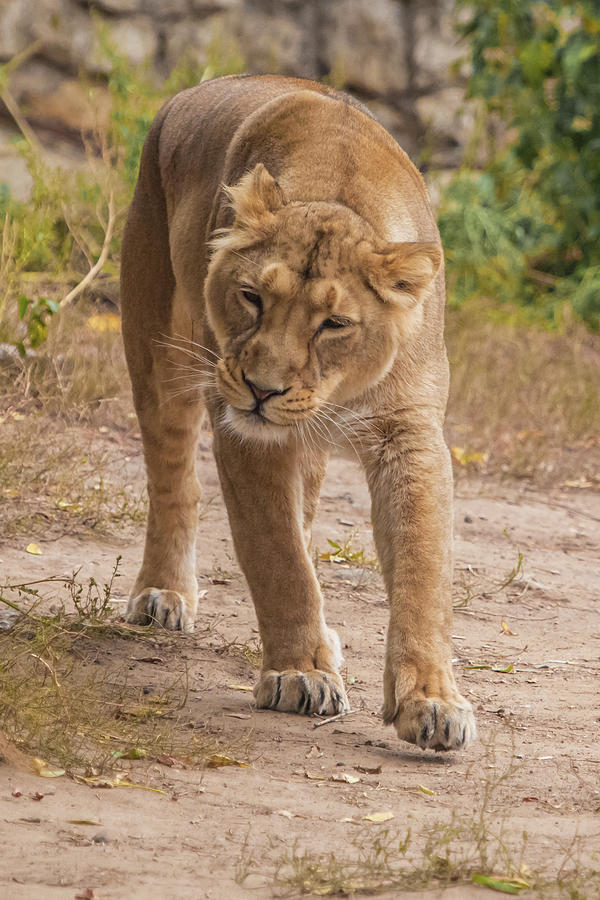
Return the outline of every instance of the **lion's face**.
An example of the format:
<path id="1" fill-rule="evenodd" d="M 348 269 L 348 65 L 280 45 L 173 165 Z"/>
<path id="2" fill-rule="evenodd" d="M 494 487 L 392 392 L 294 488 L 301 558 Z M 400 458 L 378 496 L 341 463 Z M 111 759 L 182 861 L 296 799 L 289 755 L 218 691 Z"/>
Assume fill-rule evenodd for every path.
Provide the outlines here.
<path id="1" fill-rule="evenodd" d="M 226 404 L 226 421 L 243 437 L 282 441 L 301 425 L 313 421 L 316 429 L 375 384 L 389 372 L 404 342 L 422 323 L 421 295 L 430 283 L 440 263 L 440 250 L 433 244 L 386 244 L 377 238 L 368 224 L 346 207 L 324 203 L 285 203 L 278 186 L 261 164 L 230 191 L 235 213 L 234 225 L 217 238 L 206 285 L 207 316 L 222 355 L 216 366 L 216 387 Z"/>

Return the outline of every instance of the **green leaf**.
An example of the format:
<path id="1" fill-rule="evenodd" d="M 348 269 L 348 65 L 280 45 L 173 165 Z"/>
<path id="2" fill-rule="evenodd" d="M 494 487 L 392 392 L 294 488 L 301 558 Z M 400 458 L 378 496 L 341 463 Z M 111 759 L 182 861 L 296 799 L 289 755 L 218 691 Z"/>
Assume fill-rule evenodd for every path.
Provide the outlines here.
<path id="1" fill-rule="evenodd" d="M 32 302 L 31 300 L 24 295 L 19 295 L 18 300 L 18 311 L 19 317 L 22 321 L 26 314 L 28 308 Z"/>
<path id="2" fill-rule="evenodd" d="M 48 298 L 40 298 L 40 303 L 44 304 L 50 314 L 54 314 L 58 312 L 60 305 L 57 301 L 52 300 Z"/>
<path id="3" fill-rule="evenodd" d="M 500 879 L 476 873 L 471 876 L 473 882 L 499 892 L 510 894 L 518 894 L 522 891 L 530 887 L 529 883 L 519 880 Z"/>

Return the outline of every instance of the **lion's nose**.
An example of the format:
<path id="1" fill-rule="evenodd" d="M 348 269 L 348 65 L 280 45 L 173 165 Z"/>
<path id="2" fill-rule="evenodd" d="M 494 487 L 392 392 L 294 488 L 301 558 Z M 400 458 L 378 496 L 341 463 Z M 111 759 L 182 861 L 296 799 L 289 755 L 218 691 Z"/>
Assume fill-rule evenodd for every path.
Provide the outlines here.
<path id="1" fill-rule="evenodd" d="M 274 395 L 284 395 L 291 389 L 289 388 L 283 390 L 272 388 L 267 388 L 261 387 L 243 375 L 244 380 L 252 392 L 255 398 L 260 402 L 264 401 Z"/>

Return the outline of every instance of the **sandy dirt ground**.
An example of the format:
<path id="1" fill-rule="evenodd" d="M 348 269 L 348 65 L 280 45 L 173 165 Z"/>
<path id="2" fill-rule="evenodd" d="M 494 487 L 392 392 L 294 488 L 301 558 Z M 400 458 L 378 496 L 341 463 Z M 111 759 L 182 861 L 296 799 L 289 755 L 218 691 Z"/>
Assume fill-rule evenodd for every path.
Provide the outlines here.
<path id="1" fill-rule="evenodd" d="M 453 817 L 505 830 L 517 860 L 527 831 L 526 865 L 537 872 L 556 871 L 569 854 L 581 853 L 580 864 L 600 867 L 594 856 L 600 847 L 599 734 L 600 609 L 598 566 L 600 495 L 568 490 L 550 496 L 517 485 L 465 478 L 457 484 L 455 510 L 455 600 L 454 657 L 459 686 L 476 709 L 480 739 L 466 751 L 447 754 L 421 751 L 399 741 L 379 717 L 387 607 L 380 577 L 372 568 L 319 561 L 317 570 L 324 589 L 328 621 L 340 633 L 345 657 L 344 672 L 354 713 L 324 726 L 314 719 L 253 709 L 252 694 L 233 686 L 252 686 L 258 671 L 239 653 L 223 651 L 229 645 L 251 645 L 257 638 L 255 614 L 235 559 L 208 438 L 199 450 L 205 504 L 198 537 L 200 587 L 207 592 L 200 605 L 196 634 L 149 641 L 105 643 L 99 665 L 120 657 L 140 686 L 161 687 L 187 667 L 189 692 L 183 716 L 194 733 L 218 736 L 250 766 L 199 770 L 154 762 L 132 763 L 132 779 L 163 790 L 97 789 L 64 777 L 48 781 L 0 764 L 0 896 L 6 900 L 49 898 L 226 898 L 298 896 L 301 888 L 284 886 L 286 854 L 328 854 L 351 863 L 370 842 L 411 829 L 417 859 L 430 835 Z M 124 602 L 142 554 L 142 527 L 124 537 L 100 540 L 86 533 L 43 542 L 41 556 L 25 554 L 26 538 L 0 545 L 2 579 L 27 580 L 74 571 L 106 582 L 118 554 L 124 557 L 114 596 L 116 609 Z M 326 552 L 329 539 L 373 551 L 368 493 L 357 464 L 337 457 L 331 461 L 314 535 L 314 546 Z M 486 896 L 485 888 L 465 884 L 427 891 L 426 896 L 454 899 Z M 130 464 L 141 481 L 140 443 L 130 441 Z M 369 822 L 366 815 L 391 812 L 386 823 Z M 383 897 L 409 896 L 397 889 L 378 894 Z M 509 580 L 521 553 L 523 563 L 516 578 Z M 98 826 L 71 825 L 69 820 L 90 820 Z M 153 663 L 138 660 L 154 653 Z"/>

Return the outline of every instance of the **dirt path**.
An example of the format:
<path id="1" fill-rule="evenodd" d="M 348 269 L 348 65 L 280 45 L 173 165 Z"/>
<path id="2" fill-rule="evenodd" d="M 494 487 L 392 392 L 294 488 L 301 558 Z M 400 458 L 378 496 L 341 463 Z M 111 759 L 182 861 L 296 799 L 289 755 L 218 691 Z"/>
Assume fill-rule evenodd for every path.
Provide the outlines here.
<path id="1" fill-rule="evenodd" d="M 463 753 L 443 755 L 415 750 L 399 742 L 379 717 L 386 608 L 380 577 L 373 569 L 319 562 L 329 622 L 341 633 L 350 700 L 357 713 L 317 728 L 315 720 L 252 709 L 251 694 L 229 686 L 253 684 L 257 672 L 235 647 L 251 646 L 257 635 L 253 609 L 235 560 L 209 447 L 200 454 L 207 504 L 199 535 L 200 583 L 205 590 L 196 634 L 157 641 L 155 662 L 139 662 L 134 642 L 106 643 L 108 653 L 122 657 L 139 685 L 164 685 L 186 664 L 190 689 L 184 713 L 192 732 L 221 735 L 250 766 L 198 771 L 151 763 L 136 771 L 136 779 L 165 793 L 119 788 L 104 791 L 61 778 L 51 782 L 0 766 L 0 829 L 2 833 L 0 896 L 9 900 L 87 896 L 113 898 L 217 898 L 297 896 L 315 872 L 305 865 L 295 887 L 274 883 L 294 873 L 285 857 L 326 854 L 350 863 L 371 852 L 379 844 L 412 830 L 411 850 L 423 884 L 431 883 L 436 865 L 461 867 L 460 848 L 474 843 L 483 823 L 492 850 L 493 832 L 502 829 L 513 849 L 509 859 L 489 859 L 495 873 L 517 869 L 523 830 L 527 832 L 526 865 L 536 873 L 558 869 L 564 857 L 580 853 L 580 867 L 594 866 L 600 830 L 598 673 L 600 669 L 598 570 L 599 495 L 579 492 L 545 495 L 481 481 L 458 484 L 456 501 L 455 598 L 454 646 L 459 684 L 476 708 L 481 740 Z M 140 559 L 142 531 L 126 540 L 100 542 L 82 536 L 41 543 L 41 557 L 24 553 L 25 539 L 0 546 L 2 577 L 21 579 L 69 573 L 76 567 L 104 582 L 119 553 L 124 559 L 115 599 L 123 601 Z M 353 545 L 372 553 L 368 495 L 357 466 L 334 458 L 324 488 L 314 544 L 324 552 L 328 538 L 343 543 L 354 533 Z M 483 895 L 481 887 L 464 885 L 430 894 L 454 899 Z M 321 869 L 321 895 L 338 883 L 334 864 Z M 399 854 L 395 850 L 377 877 L 382 888 Z M 364 819 L 375 812 L 394 815 L 382 824 Z M 453 845 L 449 853 L 444 826 L 452 820 Z M 506 584 L 522 553 L 522 566 L 516 578 Z M 383 891 L 382 897 L 404 897 L 403 890 Z M 90 820 L 99 826 L 71 825 L 68 820 Z M 36 790 L 45 794 L 41 802 L 30 799 Z M 582 847 L 570 844 L 575 834 Z"/>

